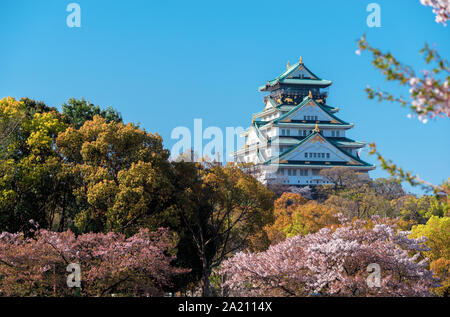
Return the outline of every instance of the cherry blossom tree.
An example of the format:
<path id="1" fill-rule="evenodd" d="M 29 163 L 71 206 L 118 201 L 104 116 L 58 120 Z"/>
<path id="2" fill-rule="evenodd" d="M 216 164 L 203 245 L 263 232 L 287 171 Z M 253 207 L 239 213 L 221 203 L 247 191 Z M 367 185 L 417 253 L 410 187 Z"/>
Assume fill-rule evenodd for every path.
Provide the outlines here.
<path id="1" fill-rule="evenodd" d="M 427 269 L 427 260 L 418 260 L 422 251 L 429 250 L 422 244 L 423 240 L 408 239 L 408 232 L 395 231 L 392 220 L 374 218 L 368 221 L 357 220 L 352 222 L 344 220 L 341 226 L 334 231 L 328 228 L 323 228 L 319 232 L 303 237 L 299 235 L 288 239 L 260 253 L 248 253 L 240 252 L 222 264 L 221 272 L 226 278 L 225 286 L 235 295 L 246 296 L 413 296 L 431 296 L 430 288 L 440 285 L 432 272 Z M 379 288 L 367 282 L 369 275 L 367 268 L 370 263 L 377 263 L 381 268 Z"/>
<path id="2" fill-rule="evenodd" d="M 385 53 L 374 47 L 369 44 L 364 35 L 358 42 L 359 48 L 356 53 L 361 55 L 361 51 L 367 50 L 373 54 L 373 65 L 381 71 L 388 81 L 396 81 L 402 86 L 408 86 L 411 100 L 401 97 L 397 97 L 386 91 L 376 90 L 367 85 L 366 92 L 370 100 L 376 98 L 379 102 L 384 100 L 392 102 L 396 102 L 404 106 L 409 104 L 413 114 L 409 114 L 408 117 L 417 116 L 420 121 L 427 123 L 428 119 L 438 117 L 450 117 L 450 67 L 448 62 L 442 58 L 435 48 L 431 48 L 427 45 L 420 51 L 423 55 L 427 64 L 434 62 L 436 66 L 430 70 L 423 70 L 421 76 L 414 71 L 412 67 L 405 65 L 398 60 L 389 52 Z"/>
<path id="3" fill-rule="evenodd" d="M 402 63 L 389 52 L 384 52 L 369 44 L 364 35 L 358 42 L 358 48 L 355 53 L 359 55 L 364 51 L 370 52 L 373 58 L 372 63 L 385 77 L 387 81 L 394 81 L 409 89 L 409 98 L 395 96 L 389 92 L 367 86 L 366 91 L 369 99 L 376 99 L 380 102 L 386 101 L 399 103 L 403 107 L 408 106 L 412 112 L 407 117 L 417 117 L 422 123 L 427 123 L 429 119 L 450 117 L 450 66 L 447 60 L 441 57 L 436 48 L 432 48 L 427 44 L 420 52 L 424 57 L 427 65 L 434 64 L 432 68 L 417 72 L 411 67 Z M 404 170 L 391 161 L 384 158 L 376 149 L 376 144 L 370 143 L 371 150 L 369 154 L 376 155 L 381 167 L 400 181 L 406 181 L 413 186 L 421 186 L 427 190 L 431 190 L 448 200 L 450 189 L 447 182 L 440 185 L 431 184 L 411 172 Z M 436 15 L 436 22 L 445 25 L 450 16 L 450 0 L 420 0 L 421 4 L 433 7 L 433 11 Z"/>
<path id="4" fill-rule="evenodd" d="M 435 13 L 436 17 L 435 19 L 437 23 L 441 23 L 446 26 L 446 21 L 450 19 L 450 1 L 448 0 L 420 0 L 421 4 L 426 6 L 430 6 L 433 7 L 433 13 Z"/>
<path id="5" fill-rule="evenodd" d="M 170 265 L 174 257 L 166 253 L 173 247 L 170 235 L 165 228 L 151 233 L 148 229 L 141 229 L 136 235 L 127 238 L 123 235 L 110 232 L 106 234 L 98 233 L 91 233 L 75 236 L 71 231 L 61 232 L 55 232 L 44 230 L 37 230 L 32 238 L 27 238 L 21 233 L 11 233 L 3 232 L 0 236 L 0 296 L 71 296 L 77 294 L 85 296 L 107 296 L 112 293 L 149 296 L 162 295 L 164 287 L 169 286 L 169 279 L 172 275 L 185 272 Z M 70 273 L 65 270 L 70 263 L 75 263 L 81 266 L 81 289 L 71 289 L 66 285 L 67 277 Z"/>

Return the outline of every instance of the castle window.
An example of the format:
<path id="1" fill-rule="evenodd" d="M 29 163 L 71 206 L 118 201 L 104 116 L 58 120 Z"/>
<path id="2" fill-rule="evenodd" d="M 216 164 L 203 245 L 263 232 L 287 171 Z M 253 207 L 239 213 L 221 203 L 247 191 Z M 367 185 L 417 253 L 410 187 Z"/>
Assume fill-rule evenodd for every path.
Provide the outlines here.
<path id="1" fill-rule="evenodd" d="M 336 131 L 336 136 L 339 137 L 340 136 L 340 132 L 338 131 Z"/>
<path id="2" fill-rule="evenodd" d="M 335 137 L 335 131 L 333 131 L 335 130 L 331 131 L 332 135 L 332 137 Z"/>
<path id="3" fill-rule="evenodd" d="M 326 157 L 329 158 L 330 158 L 330 153 L 326 153 Z"/>
<path id="4" fill-rule="evenodd" d="M 305 153 L 305 158 L 308 158 L 308 153 Z"/>

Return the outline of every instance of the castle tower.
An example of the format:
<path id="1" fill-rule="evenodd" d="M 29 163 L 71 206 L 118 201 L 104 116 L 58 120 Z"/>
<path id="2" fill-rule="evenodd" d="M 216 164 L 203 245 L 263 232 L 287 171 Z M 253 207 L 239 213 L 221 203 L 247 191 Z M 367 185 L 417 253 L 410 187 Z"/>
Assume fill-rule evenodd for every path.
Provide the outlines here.
<path id="1" fill-rule="evenodd" d="M 264 97 L 265 109 L 255 114 L 250 127 L 241 135 L 246 138 L 244 147 L 234 153 L 235 161 L 246 163 L 252 162 L 256 165 L 258 179 L 264 183 L 279 183 L 292 186 L 316 185 L 328 182 L 320 176 L 320 170 L 337 166 L 347 166 L 361 173 L 367 173 L 376 166 L 363 161 L 359 157 L 358 150 L 365 146 L 365 142 L 358 142 L 347 137 L 347 131 L 355 126 L 351 123 L 347 123 L 335 115 L 340 109 L 327 105 L 328 89 L 332 82 L 318 77 L 303 64 L 302 57 L 300 61 L 292 66 L 288 63 L 287 68 L 283 73 L 263 86 L 258 90 L 269 93 Z"/>

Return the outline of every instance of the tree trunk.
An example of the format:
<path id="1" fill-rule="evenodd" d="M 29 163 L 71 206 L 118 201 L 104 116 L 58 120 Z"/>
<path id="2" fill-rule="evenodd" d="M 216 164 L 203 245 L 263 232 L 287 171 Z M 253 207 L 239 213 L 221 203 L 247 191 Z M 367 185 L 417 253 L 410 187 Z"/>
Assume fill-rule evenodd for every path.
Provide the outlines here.
<path id="1" fill-rule="evenodd" d="M 210 283 L 209 279 L 210 275 L 210 269 L 207 263 L 205 256 L 202 257 L 203 267 L 203 292 L 202 296 L 205 297 L 210 297 Z"/>

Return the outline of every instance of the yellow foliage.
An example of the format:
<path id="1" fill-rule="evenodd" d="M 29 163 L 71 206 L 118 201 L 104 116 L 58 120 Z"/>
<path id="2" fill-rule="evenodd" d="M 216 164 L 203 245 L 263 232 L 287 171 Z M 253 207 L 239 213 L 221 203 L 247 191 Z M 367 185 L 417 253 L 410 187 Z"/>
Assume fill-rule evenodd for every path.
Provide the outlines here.
<path id="1" fill-rule="evenodd" d="M 316 202 L 317 201 L 311 201 L 306 204 L 297 208 L 293 215 L 291 225 L 285 229 L 286 233 L 288 237 L 295 236 L 299 234 L 305 235 L 316 232 L 325 227 L 331 227 L 334 225 L 338 225 L 339 223 L 337 216 L 337 211 L 334 209 Z"/>
<path id="2" fill-rule="evenodd" d="M 418 238 L 422 236 L 428 239 L 425 243 L 431 250 L 425 254 L 432 260 L 436 260 L 442 257 L 450 260 L 450 217 L 442 217 L 432 216 L 425 225 L 417 225 L 413 227 L 410 236 L 413 238 Z"/>
<path id="3" fill-rule="evenodd" d="M 49 150 L 52 148 L 54 139 L 58 134 L 60 132 L 64 131 L 66 126 L 52 113 L 48 112 L 49 113 L 35 113 L 32 119 L 27 125 L 31 132 L 27 140 L 27 144 L 29 145 L 33 152 L 37 154 L 44 150 Z"/>
<path id="4" fill-rule="evenodd" d="M 432 216 L 425 225 L 417 225 L 413 227 L 411 232 L 410 237 L 415 238 L 425 237 L 428 240 L 424 243 L 432 250 L 425 252 L 425 255 L 431 260 L 430 267 L 441 280 L 442 286 L 434 290 L 438 295 L 445 296 L 450 296 L 450 217 L 442 217 Z"/>
<path id="5" fill-rule="evenodd" d="M 272 244 L 274 244 L 282 241 L 286 238 L 286 234 L 284 230 L 286 228 L 292 223 L 292 216 L 295 210 L 300 206 L 306 204 L 308 200 L 299 194 L 294 193 L 290 193 L 284 192 L 282 196 L 275 201 L 273 214 L 275 219 L 273 224 L 265 227 L 268 237 Z"/>
<path id="6" fill-rule="evenodd" d="M 10 118 L 15 116 L 21 113 L 24 109 L 24 104 L 19 101 L 15 100 L 15 98 L 11 97 L 8 97 L 0 99 L 0 117 L 5 117 Z"/>
<path id="7" fill-rule="evenodd" d="M 304 235 L 316 232 L 324 227 L 335 225 L 339 224 L 336 214 L 338 213 L 334 208 L 323 205 L 314 201 L 309 201 L 300 195 L 292 193 L 284 193 L 275 203 L 274 215 L 275 219 L 273 225 L 266 226 L 265 229 L 272 243 L 277 243 L 284 240 L 285 238 L 301 234 Z"/>
<path id="8" fill-rule="evenodd" d="M 446 296 L 446 297 L 450 296 L 450 259 L 441 258 L 432 262 L 430 265 L 431 270 L 440 278 L 440 282 L 442 286 L 435 289 L 435 292 L 440 296 Z"/>

